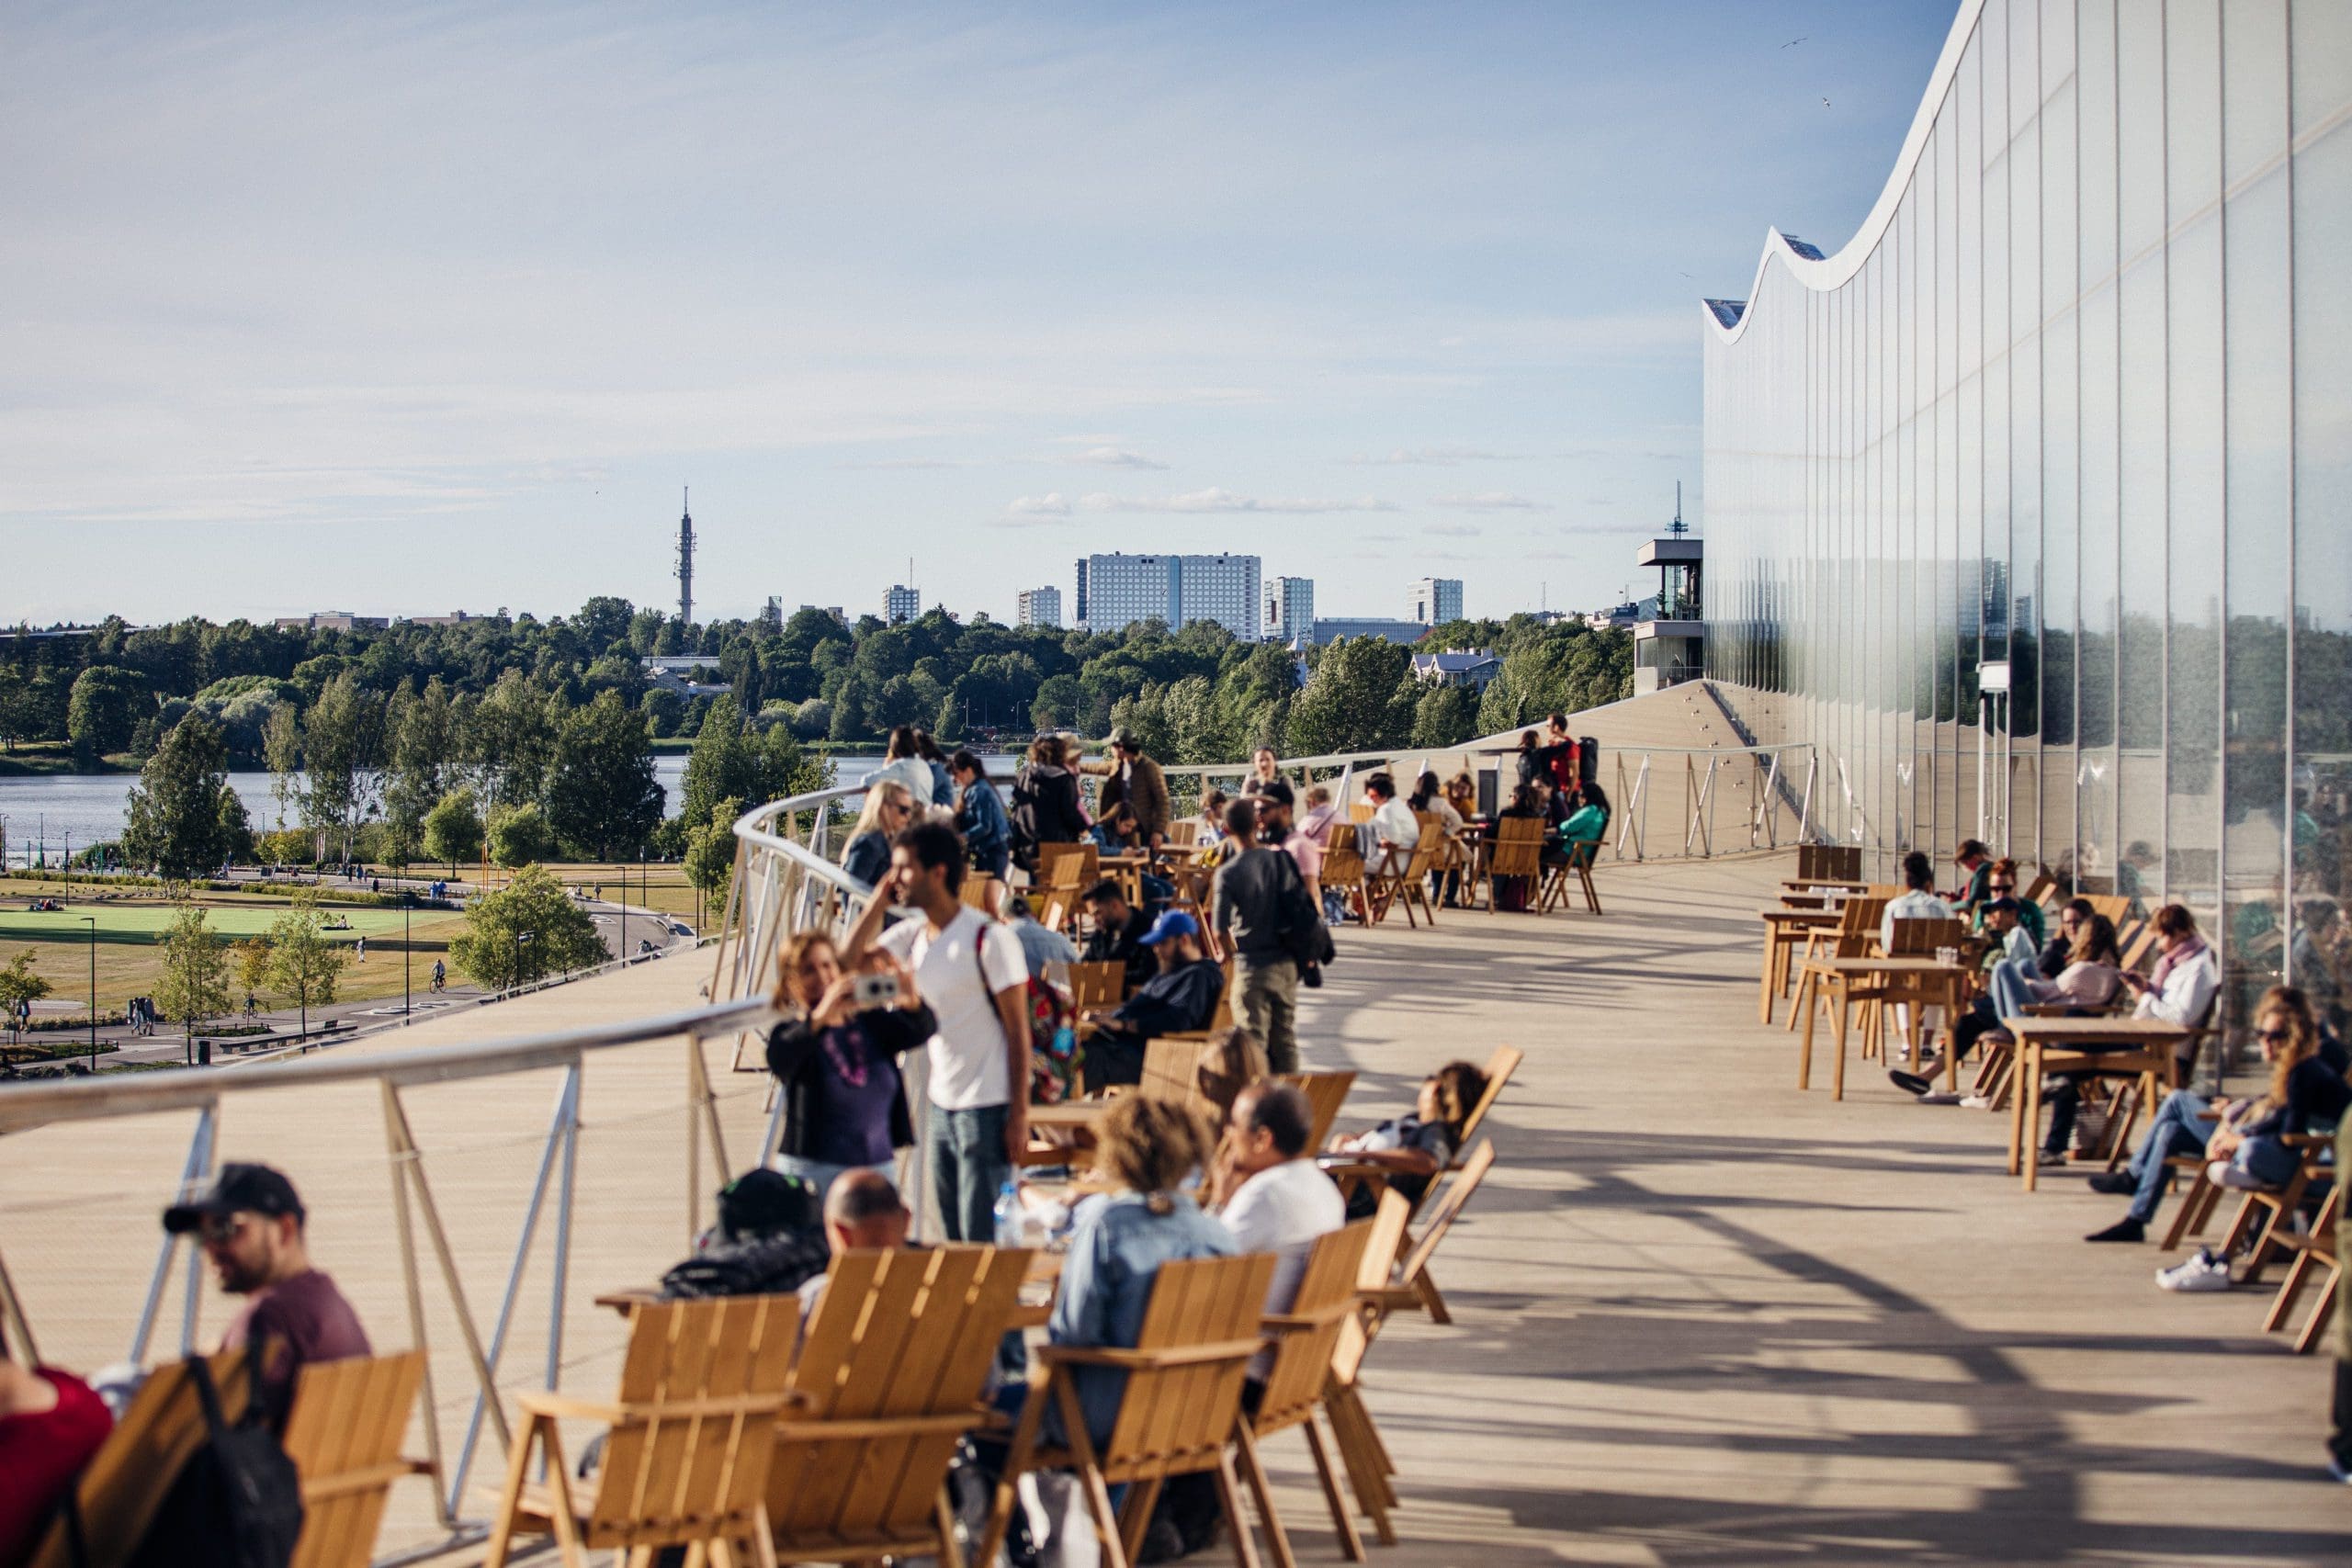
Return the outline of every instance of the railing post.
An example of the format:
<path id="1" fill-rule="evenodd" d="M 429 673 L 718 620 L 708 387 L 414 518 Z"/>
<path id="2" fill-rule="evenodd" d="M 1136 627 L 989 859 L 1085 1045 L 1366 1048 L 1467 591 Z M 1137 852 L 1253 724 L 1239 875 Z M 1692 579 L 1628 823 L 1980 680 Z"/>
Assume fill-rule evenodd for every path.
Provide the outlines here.
<path id="1" fill-rule="evenodd" d="M 201 1107 L 174 1201 L 182 1203 L 194 1198 L 210 1175 L 220 1107 L 216 1100 Z M 143 1364 L 179 1239 L 168 1233 L 164 1236 L 127 1359 L 135 1364 Z M 187 1298 L 182 1326 L 183 1355 L 193 1350 L 200 1275 L 200 1249 L 191 1243 Z"/>

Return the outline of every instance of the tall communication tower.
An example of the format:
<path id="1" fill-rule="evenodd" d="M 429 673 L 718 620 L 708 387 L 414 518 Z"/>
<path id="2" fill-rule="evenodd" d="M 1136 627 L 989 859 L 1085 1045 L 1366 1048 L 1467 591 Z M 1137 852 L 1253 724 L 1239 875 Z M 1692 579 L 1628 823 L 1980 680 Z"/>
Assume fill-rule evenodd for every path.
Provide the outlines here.
<path id="1" fill-rule="evenodd" d="M 676 562 L 673 573 L 680 584 L 679 614 L 682 626 L 692 626 L 692 591 L 695 542 L 694 529 L 689 506 L 690 491 L 682 491 L 682 513 L 676 548 Z"/>

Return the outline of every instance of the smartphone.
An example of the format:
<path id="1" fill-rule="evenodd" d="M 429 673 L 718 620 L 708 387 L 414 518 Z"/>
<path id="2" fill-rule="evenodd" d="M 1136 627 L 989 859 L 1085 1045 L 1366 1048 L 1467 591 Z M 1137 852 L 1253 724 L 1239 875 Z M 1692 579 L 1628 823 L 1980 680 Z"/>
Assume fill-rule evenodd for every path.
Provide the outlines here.
<path id="1" fill-rule="evenodd" d="M 855 1006 L 861 1010 L 895 1006 L 902 994 L 899 977 L 892 973 L 857 975 L 854 981 L 853 996 Z"/>

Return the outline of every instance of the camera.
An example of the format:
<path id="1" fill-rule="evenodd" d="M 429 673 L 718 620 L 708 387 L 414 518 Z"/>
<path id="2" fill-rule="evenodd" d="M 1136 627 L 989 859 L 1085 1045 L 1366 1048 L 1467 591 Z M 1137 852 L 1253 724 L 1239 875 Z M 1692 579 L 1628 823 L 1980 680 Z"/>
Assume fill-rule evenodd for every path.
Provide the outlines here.
<path id="1" fill-rule="evenodd" d="M 897 976 L 886 973 L 856 976 L 854 982 L 853 996 L 855 1006 L 862 1010 L 895 1006 L 901 995 L 901 985 Z"/>

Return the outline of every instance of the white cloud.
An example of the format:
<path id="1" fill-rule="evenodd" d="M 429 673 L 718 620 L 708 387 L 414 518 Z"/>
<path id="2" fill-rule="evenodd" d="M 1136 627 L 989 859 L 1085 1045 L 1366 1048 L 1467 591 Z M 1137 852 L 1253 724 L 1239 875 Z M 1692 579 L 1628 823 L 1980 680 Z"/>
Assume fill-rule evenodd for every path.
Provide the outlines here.
<path id="1" fill-rule="evenodd" d="M 1025 496 L 1015 499 L 1006 506 L 1007 518 L 1021 518 L 1068 517 L 1072 508 L 1067 498 L 1057 491 L 1051 491 L 1040 496 Z"/>
<path id="2" fill-rule="evenodd" d="M 1524 454 L 1484 450 L 1459 446 L 1438 446 L 1419 449 L 1398 449 L 1385 455 L 1356 454 L 1340 459 L 1342 463 L 1351 466 L 1425 466 L 1452 467 L 1472 461 L 1510 461 L 1521 459 Z"/>
<path id="3" fill-rule="evenodd" d="M 839 470 L 853 471 L 935 470 L 969 468 L 976 465 L 967 460 L 931 458 L 900 458 L 839 462 L 833 466 Z"/>
<path id="4" fill-rule="evenodd" d="M 1162 498 L 1116 496 L 1103 491 L 1082 495 L 1077 505 L 1085 511 L 1202 513 L 1261 513 L 1296 514 L 1400 511 L 1398 503 L 1370 496 L 1351 498 L 1256 498 L 1216 487 Z"/>
<path id="5" fill-rule="evenodd" d="M 1508 510 L 1536 511 L 1550 510 L 1550 505 L 1510 491 L 1484 491 L 1475 493 L 1431 497 L 1431 505 L 1479 511 Z"/>
<path id="6" fill-rule="evenodd" d="M 1481 535 L 1482 529 L 1476 525 L 1462 523 L 1434 523 L 1425 526 L 1423 532 L 1428 535 L 1447 537 L 1474 537 Z"/>
<path id="7" fill-rule="evenodd" d="M 1111 446 L 1102 446 L 1091 448 L 1067 460 L 1085 466 L 1149 470 L 1164 470 L 1170 466 L 1132 451 Z"/>

